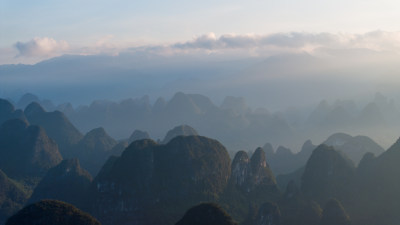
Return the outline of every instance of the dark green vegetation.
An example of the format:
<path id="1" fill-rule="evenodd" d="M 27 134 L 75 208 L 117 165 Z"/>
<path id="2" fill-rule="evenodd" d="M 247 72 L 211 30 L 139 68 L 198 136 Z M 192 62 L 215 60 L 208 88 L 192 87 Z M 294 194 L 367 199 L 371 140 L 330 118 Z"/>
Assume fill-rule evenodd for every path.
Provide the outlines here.
<path id="1" fill-rule="evenodd" d="M 230 161 L 228 153 L 220 143 L 214 140 L 199 136 L 178 136 L 165 145 L 159 145 L 151 140 L 142 140 L 132 143 L 119 158 L 113 158 L 109 160 L 94 181 L 91 193 L 93 193 L 92 208 L 95 215 L 107 224 L 129 224 L 129 221 L 136 221 L 141 224 L 172 224 L 178 220 L 188 208 L 202 201 L 216 201 L 227 186 L 230 175 Z M 157 212 L 157 217 L 151 216 Z"/>
<path id="2" fill-rule="evenodd" d="M 301 189 L 304 194 L 311 199 L 315 200 L 321 204 L 324 204 L 329 198 L 343 196 L 347 196 L 355 175 L 355 168 L 351 160 L 346 159 L 346 158 L 333 148 L 325 145 L 321 145 L 316 148 L 308 161 L 302 176 L 301 185 Z"/>
<path id="3" fill-rule="evenodd" d="M 29 203 L 33 203 L 38 201 L 42 199 L 55 199 L 70 203 L 76 206 L 82 207 L 86 204 L 85 200 L 87 195 L 87 191 L 91 183 L 92 179 L 91 175 L 85 170 L 81 168 L 78 159 L 67 159 L 69 160 L 64 160 L 59 164 L 48 171 L 44 178 L 38 184 L 29 200 Z"/>
<path id="4" fill-rule="evenodd" d="M 71 136 L 71 132 L 61 132 L 46 125 L 46 120 L 58 125 L 61 130 L 75 130 L 62 113 L 47 113 L 38 104 L 32 103 L 20 114 L 6 101 L 0 101 L 3 106 L 0 113 L 4 121 L 0 127 L 0 223 L 25 205 L 45 199 L 55 199 L 70 203 L 93 214 L 104 224 L 150 224 L 182 224 L 196 218 L 198 222 L 221 219 L 229 224 L 237 221 L 244 225 L 349 225 L 398 225 L 400 206 L 400 140 L 385 152 L 375 142 L 364 136 L 354 137 L 340 133 L 330 136 L 322 145 L 316 146 L 309 141 L 305 142 L 300 152 L 295 154 L 289 149 L 280 146 L 275 153 L 271 144 L 255 149 L 253 153 L 238 150 L 232 161 L 225 147 L 216 140 L 198 135 L 194 129 L 187 126 L 174 127 L 165 137 L 171 141 L 164 144 L 150 140 L 145 132 L 135 131 L 131 138 L 118 142 L 109 136 L 103 128 L 95 128 L 69 144 L 66 154 L 80 158 L 62 160 L 56 138 L 51 139 L 49 132 L 64 136 Z M 53 212 L 55 219 L 64 214 L 60 208 L 69 208 L 45 201 L 44 206 L 39 206 L 42 215 Z M 195 100 L 204 107 L 212 107 L 200 96 L 191 96 L 191 101 L 186 102 L 190 107 Z M 31 125 L 34 114 L 40 119 L 40 125 Z M 352 160 L 360 158 L 364 154 L 357 167 Z M 283 173 L 276 178 L 274 169 Z M 87 169 L 96 175 L 93 181 Z M 23 212 L 17 218 L 29 218 Z M 197 205 L 203 202 L 213 202 L 208 204 Z M 60 140 L 71 140 L 63 136 Z M 139 139 L 128 145 L 130 140 Z M 180 100 L 187 100 L 183 94 Z"/>
<path id="5" fill-rule="evenodd" d="M 128 145 L 124 142 L 119 143 L 113 139 L 101 128 L 94 129 L 83 136 L 61 111 L 46 112 L 40 104 L 33 102 L 27 105 L 24 111 L 19 110 L 15 110 L 12 104 L 6 100 L 0 99 L 0 124 L 5 122 L 9 119 L 18 118 L 26 123 L 31 131 L 35 126 L 39 131 L 47 136 L 48 143 L 53 142 L 55 146 L 51 148 L 57 148 L 62 157 L 66 159 L 75 158 L 80 159 L 83 167 L 88 170 L 88 171 L 95 176 L 108 157 L 114 154 L 119 155 L 124 149 Z M 8 129 L 12 129 L 14 128 L 7 127 L 4 132 L 8 132 Z M 28 100 L 33 98 L 28 96 Z M 7 174 L 8 174 L 7 170 L 3 169 Z M 50 147 L 50 144 L 45 144 L 49 147 Z"/>
<path id="6" fill-rule="evenodd" d="M 0 170 L 0 224 L 3 224 L 5 222 L 5 218 L 9 217 L 21 208 L 22 208 L 28 197 L 28 195 L 18 183 L 11 179 L 7 177 L 7 176 L 4 172 Z"/>
<path id="7" fill-rule="evenodd" d="M 87 213 L 80 210 L 72 205 L 60 201 L 52 200 L 44 200 L 37 203 L 32 204 L 27 206 L 21 210 L 16 214 L 7 220 L 6 225 L 51 225 L 55 224 L 60 225 L 101 225 L 98 221 Z"/>
<path id="8" fill-rule="evenodd" d="M 45 130 L 38 126 L 29 126 L 26 122 L 19 119 L 12 119 L 3 123 L 0 128 L 0 167 L 9 177 L 16 179 L 20 179 L 44 176 L 47 170 L 61 162 L 62 158 L 57 146 L 56 142 L 48 137 Z"/>
<path id="9" fill-rule="evenodd" d="M 26 120 L 22 110 L 15 110 L 14 106 L 9 102 L 7 100 L 1 99 L 0 100 L 0 125 L 6 121 L 10 119 L 17 119 Z"/>

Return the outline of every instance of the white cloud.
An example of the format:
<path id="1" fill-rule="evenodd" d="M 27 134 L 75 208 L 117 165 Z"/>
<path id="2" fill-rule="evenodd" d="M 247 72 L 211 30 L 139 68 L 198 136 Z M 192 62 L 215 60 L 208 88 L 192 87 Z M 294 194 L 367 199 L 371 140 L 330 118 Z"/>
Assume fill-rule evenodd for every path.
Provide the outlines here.
<path id="1" fill-rule="evenodd" d="M 400 52 L 400 32 L 394 32 L 374 31 L 369 33 L 359 34 L 353 34 L 315 33 L 301 32 L 277 33 L 266 35 L 256 35 L 252 34 L 246 35 L 237 35 L 235 34 L 223 35 L 218 38 L 213 33 L 197 37 L 190 41 L 171 45 L 172 48 L 184 50 L 192 49 L 215 50 L 240 49 L 249 50 L 260 49 L 273 50 L 281 49 L 282 51 L 290 49 L 296 51 L 305 51 L 312 52 L 321 48 L 328 49 L 359 49 L 361 48 L 376 51 L 391 51 Z"/>
<path id="2" fill-rule="evenodd" d="M 400 54 L 400 32 L 388 32 L 379 30 L 366 33 L 357 34 L 345 33 L 320 33 L 302 32 L 274 33 L 266 35 L 252 34 L 225 34 L 218 37 L 214 33 L 210 33 L 195 37 L 190 41 L 166 44 L 145 45 L 129 48 L 129 44 L 120 41 L 112 35 L 108 35 L 100 37 L 91 44 L 84 46 L 71 46 L 65 41 L 58 41 L 48 37 L 35 38 L 27 42 L 17 42 L 14 46 L 14 54 L 10 58 L 11 50 L 7 54 L 3 51 L 3 59 L 8 57 L 12 60 L 5 60 L 5 62 L 33 63 L 56 56 L 65 54 L 82 55 L 96 55 L 100 54 L 113 55 L 117 55 L 122 52 L 129 53 L 137 53 L 143 55 L 162 55 L 166 57 L 171 57 L 175 55 L 181 55 L 186 56 L 191 55 L 200 57 L 206 55 L 211 55 L 227 58 L 254 57 L 258 57 L 292 53 L 306 53 L 318 56 L 333 56 L 346 53 L 373 51 L 375 52 Z"/>
<path id="3" fill-rule="evenodd" d="M 69 46 L 67 42 L 62 40 L 58 41 L 52 38 L 46 37 L 37 37 L 27 42 L 18 42 L 13 46 L 18 50 L 18 54 L 17 57 L 47 57 L 56 56 L 62 54 L 69 49 Z"/>

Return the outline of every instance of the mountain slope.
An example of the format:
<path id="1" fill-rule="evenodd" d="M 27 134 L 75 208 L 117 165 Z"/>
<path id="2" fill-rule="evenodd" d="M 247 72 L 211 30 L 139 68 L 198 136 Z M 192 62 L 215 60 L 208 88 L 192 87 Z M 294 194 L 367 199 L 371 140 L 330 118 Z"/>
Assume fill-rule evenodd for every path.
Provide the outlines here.
<path id="1" fill-rule="evenodd" d="M 0 170 L 0 224 L 3 224 L 7 218 L 23 207 L 28 198 L 28 194 L 14 181 L 7 177 L 7 176 L 4 172 Z"/>
<path id="2" fill-rule="evenodd" d="M 59 163 L 62 159 L 62 157 L 58 150 L 57 144 L 51 139 L 47 135 L 43 128 L 36 126 L 30 126 L 24 121 L 17 119 L 13 119 L 5 122 L 0 128 L 0 168 L 9 176 L 13 178 L 36 177 L 41 177 L 45 175 L 46 171 Z"/>
<path id="3" fill-rule="evenodd" d="M 54 199 L 66 202 L 81 207 L 85 203 L 84 201 L 87 197 L 87 191 L 91 183 L 92 179 L 91 175 L 86 171 L 80 167 L 78 159 L 67 159 L 69 160 L 64 160 L 58 165 L 50 169 L 35 189 L 32 195 L 29 200 L 30 204 L 44 199 Z"/>
<path id="4" fill-rule="evenodd" d="M 156 223 L 171 224 L 177 221 L 188 208 L 203 201 L 215 201 L 226 187 L 230 173 L 230 160 L 226 149 L 217 141 L 202 136 L 180 136 L 173 139 L 165 145 L 159 145 L 151 140 L 140 140 L 132 143 L 119 158 L 112 158 L 106 163 L 93 183 L 92 189 L 93 199 L 92 205 L 93 211 L 101 220 L 105 224 L 128 224 L 130 220 L 143 224 L 152 224 Z M 155 212 L 158 216 L 154 217 Z"/>
<path id="5" fill-rule="evenodd" d="M 27 206 L 11 217 L 7 220 L 6 225 L 22 225 L 20 224 L 29 225 L 47 224 L 68 225 L 101 225 L 97 220 L 87 213 L 84 212 L 72 205 L 64 202 L 53 200 L 44 200 Z"/>
<path id="6" fill-rule="evenodd" d="M 62 112 L 58 111 L 50 112 L 46 112 L 38 103 L 34 102 L 25 107 L 24 113 L 28 120 L 30 124 L 35 125 L 39 125 L 45 129 L 50 138 L 54 139 L 57 143 L 64 158 L 72 158 L 71 151 L 72 146 L 77 143 L 83 136 L 77 129 Z"/>

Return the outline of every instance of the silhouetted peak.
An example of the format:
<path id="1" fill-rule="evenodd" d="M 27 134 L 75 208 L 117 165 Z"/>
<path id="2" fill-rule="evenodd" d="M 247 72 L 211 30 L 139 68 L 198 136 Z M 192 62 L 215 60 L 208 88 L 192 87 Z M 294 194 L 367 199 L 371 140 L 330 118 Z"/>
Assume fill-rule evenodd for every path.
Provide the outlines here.
<path id="1" fill-rule="evenodd" d="M 234 165 L 238 163 L 249 163 L 249 159 L 248 155 L 245 151 L 241 150 L 242 151 L 238 151 L 235 155 L 232 165 Z"/>
<path id="2" fill-rule="evenodd" d="M 16 133 L 24 131 L 29 125 L 26 121 L 19 119 L 11 119 L 6 121 L 1 125 L 0 130 L 2 132 L 8 133 L 13 132 L 13 133 L 16 132 Z"/>
<path id="3" fill-rule="evenodd" d="M 240 186 L 246 182 L 251 171 L 250 170 L 249 166 L 250 160 L 247 153 L 244 151 L 238 151 L 236 154 L 232 163 L 232 168 L 231 175 L 234 183 Z"/>
<path id="4" fill-rule="evenodd" d="M 179 125 L 181 126 L 174 127 L 172 130 L 168 131 L 162 143 L 167 143 L 175 137 L 180 136 L 197 136 L 198 134 L 196 130 L 190 126 L 188 125 Z"/>
<path id="5" fill-rule="evenodd" d="M 178 104 L 187 102 L 191 102 L 191 100 L 189 96 L 182 92 L 179 92 L 175 93 L 173 97 L 172 97 L 168 103 L 169 104 L 173 104 L 178 103 Z"/>
<path id="6" fill-rule="evenodd" d="M 300 153 L 301 152 L 310 152 L 311 154 L 312 150 L 314 150 L 316 146 L 313 144 L 311 140 L 307 140 L 302 146 Z"/>
<path id="7" fill-rule="evenodd" d="M 105 146 L 102 147 L 110 148 L 117 144 L 117 143 L 113 138 L 108 135 L 104 129 L 105 128 L 100 127 L 98 128 L 93 129 L 86 134 L 82 140 L 83 143 L 85 143 L 89 144 L 90 142 L 97 141 L 101 141 Z M 94 144 L 96 143 L 91 143 Z"/>
<path id="8" fill-rule="evenodd" d="M 206 112 L 215 111 L 217 108 L 210 99 L 206 96 L 199 94 L 188 94 L 188 95 L 190 98 L 202 112 Z"/>
<path id="9" fill-rule="evenodd" d="M 24 112 L 27 117 L 40 114 L 45 112 L 45 111 L 42 106 L 38 103 L 37 102 L 33 102 L 31 103 L 25 108 Z"/>
<path id="10" fill-rule="evenodd" d="M 40 101 L 38 97 L 36 95 L 29 93 L 27 93 L 23 95 L 19 100 L 17 104 L 19 108 L 24 108 L 28 105 L 33 102 L 38 102 Z"/>
<path id="11" fill-rule="evenodd" d="M 135 130 L 131 135 L 128 140 L 129 143 L 131 143 L 138 140 L 145 139 L 150 139 L 150 137 L 148 133 L 144 131 L 139 130 Z"/>
<path id="12" fill-rule="evenodd" d="M 257 148 L 253 154 L 251 158 L 251 163 L 253 171 L 257 170 L 259 168 L 263 168 L 267 167 L 267 165 L 265 153 L 263 149 L 261 148 Z"/>
<path id="13" fill-rule="evenodd" d="M 267 157 L 269 157 L 273 155 L 274 155 L 274 150 L 272 145 L 270 144 L 272 143 L 266 143 L 263 147 L 263 148 L 265 152 Z"/>
<path id="14" fill-rule="evenodd" d="M 342 160 L 349 166 L 355 167 L 353 163 L 343 152 L 335 150 L 332 146 L 329 146 L 325 144 L 321 144 L 314 150 L 308 162 L 310 162 L 310 160 L 318 161 L 320 160 L 324 160 L 328 163 L 333 163 L 338 162 L 333 158 L 337 158 Z"/>
<path id="15" fill-rule="evenodd" d="M 288 148 L 281 146 L 280 145 L 277 149 L 276 153 L 274 154 L 278 155 L 287 156 L 293 155 L 292 151 Z"/>
<path id="16" fill-rule="evenodd" d="M 265 151 L 261 148 L 257 148 L 253 154 L 250 160 L 251 172 L 251 180 L 250 185 L 252 186 L 261 184 L 268 185 L 273 185 L 277 184 L 275 178 L 266 161 Z"/>
<path id="17" fill-rule="evenodd" d="M 178 114 L 182 116 L 190 116 L 195 114 L 199 114 L 201 111 L 197 105 L 195 103 L 190 97 L 190 96 L 185 94 L 181 92 L 177 92 L 168 103 L 167 102 L 166 108 L 169 113 L 173 113 L 176 115 Z"/>
<path id="18" fill-rule="evenodd" d="M 351 137 L 353 136 L 343 133 L 335 133 L 327 138 L 327 140 L 322 143 L 329 146 L 334 146 L 332 147 L 344 145 L 346 143 L 353 138 Z"/>
<path id="19" fill-rule="evenodd" d="M 330 199 L 326 204 L 324 207 L 321 221 L 321 225 L 349 225 L 351 224 L 350 219 L 342 205 L 338 200 L 334 199 Z"/>
<path id="20" fill-rule="evenodd" d="M 101 225 L 97 220 L 87 213 L 84 212 L 72 205 L 61 201 L 53 200 L 44 200 L 27 206 L 21 210 L 16 214 L 7 220 L 6 225 L 19 225 L 23 224 L 26 225 L 47 224 L 68 225 L 72 224 L 79 225 Z"/>
<path id="21" fill-rule="evenodd" d="M 15 108 L 14 107 L 10 102 L 5 99 L 1 99 L 0 97 L 0 115 L 6 114 L 14 112 Z"/>
<path id="22" fill-rule="evenodd" d="M 202 203 L 189 209 L 185 214 L 182 219 L 177 222 L 176 225 L 237 225 L 237 223 L 232 219 L 230 215 L 225 212 L 221 207 L 214 203 Z"/>
<path id="23" fill-rule="evenodd" d="M 280 225 L 280 218 L 281 216 L 279 208 L 275 203 L 268 202 L 263 204 L 262 204 L 260 208 L 259 209 L 257 216 L 256 215 L 255 225 Z"/>
<path id="24" fill-rule="evenodd" d="M 165 107 L 167 103 L 165 99 L 161 97 L 159 97 L 156 101 L 153 106 L 153 110 L 154 112 L 158 112 L 162 111 Z"/>
<path id="25" fill-rule="evenodd" d="M 90 131 L 85 135 L 89 136 L 103 136 L 107 135 L 107 134 L 103 127 L 97 127 L 99 128 L 95 128 Z"/>
<path id="26" fill-rule="evenodd" d="M 395 143 L 389 147 L 389 149 L 384 153 L 379 157 L 381 157 L 389 154 L 396 153 L 400 153 L 400 136 Z"/>

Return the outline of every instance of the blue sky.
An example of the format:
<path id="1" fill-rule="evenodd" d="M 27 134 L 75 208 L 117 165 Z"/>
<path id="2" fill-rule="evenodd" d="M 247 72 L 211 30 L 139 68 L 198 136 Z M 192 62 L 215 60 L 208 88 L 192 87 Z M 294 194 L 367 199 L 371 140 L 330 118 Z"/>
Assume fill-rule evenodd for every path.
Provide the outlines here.
<path id="1" fill-rule="evenodd" d="M 212 32 L 218 37 L 225 34 L 234 34 L 241 35 L 248 34 L 265 35 L 283 32 L 303 32 L 318 33 L 322 32 L 356 34 L 379 30 L 394 32 L 400 31 L 400 2 L 393 0 L 354 0 L 350 1 L 340 0 L 333 1 L 321 0 L 266 0 L 262 1 L 256 0 L 241 1 L 229 0 L 211 1 L 207 0 L 199 1 L 188 1 L 178 0 L 162 1 L 156 0 L 138 1 L 116 0 L 112 1 L 96 0 L 71 0 L 67 1 L 53 0 L 24 1 L 19 0 L 0 0 L 0 60 L 0 64 L 22 62 L 34 62 L 41 59 L 32 60 L 33 54 L 30 55 L 31 59 L 17 56 L 18 52 L 14 45 L 18 42 L 26 43 L 36 38 L 48 38 L 55 41 L 55 46 L 60 41 L 65 41 L 69 46 L 60 48 L 57 54 L 62 54 L 67 48 L 69 53 L 80 52 L 75 49 L 90 48 L 92 53 L 97 48 L 106 46 L 120 49 L 137 46 L 148 45 L 171 44 L 178 42 L 185 42 L 202 35 Z M 45 57 L 50 57 L 54 54 L 49 54 Z"/>

